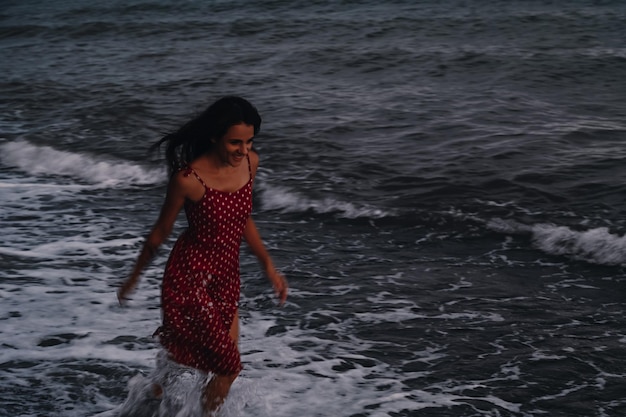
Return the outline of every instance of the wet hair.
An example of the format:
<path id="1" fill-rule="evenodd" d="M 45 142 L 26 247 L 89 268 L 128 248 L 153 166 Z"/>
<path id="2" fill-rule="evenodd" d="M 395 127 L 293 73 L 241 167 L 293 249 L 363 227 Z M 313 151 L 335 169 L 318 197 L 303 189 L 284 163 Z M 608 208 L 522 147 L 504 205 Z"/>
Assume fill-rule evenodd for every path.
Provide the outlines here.
<path id="1" fill-rule="evenodd" d="M 233 96 L 226 96 L 211 104 L 208 108 L 174 132 L 166 135 L 152 146 L 154 150 L 165 144 L 165 155 L 170 175 L 187 166 L 201 155 L 211 151 L 214 145 L 214 141 L 221 139 L 227 132 L 230 127 L 242 123 L 253 126 L 255 135 L 259 132 L 262 120 L 256 108 L 249 102 L 241 97 Z"/>

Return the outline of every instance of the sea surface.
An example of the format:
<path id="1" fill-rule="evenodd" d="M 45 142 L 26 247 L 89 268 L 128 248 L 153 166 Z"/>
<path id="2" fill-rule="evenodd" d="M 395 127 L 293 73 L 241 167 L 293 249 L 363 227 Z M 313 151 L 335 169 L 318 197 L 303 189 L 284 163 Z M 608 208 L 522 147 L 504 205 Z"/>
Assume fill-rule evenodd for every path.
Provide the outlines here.
<path id="1" fill-rule="evenodd" d="M 163 201 L 167 175 L 161 154 L 148 151 L 151 144 L 223 95 L 243 95 L 257 106 L 265 121 L 255 143 L 262 160 L 255 186 L 254 217 L 275 262 L 291 283 L 289 301 L 280 308 L 253 255 L 242 245 L 241 350 L 244 367 L 221 414 L 226 417 L 393 417 L 480 416 L 619 417 L 626 415 L 626 4 L 621 0 L 524 1 L 520 0 L 327 1 L 1 0 L 0 13 L 0 417 L 198 416 L 198 391 L 204 376 L 165 362 L 153 334 L 160 322 L 160 280 L 169 249 L 186 224 L 182 214 L 173 234 L 147 271 L 127 308 L 118 306 L 115 289 L 127 276 Z M 166 381 L 166 395 L 160 403 L 147 394 L 152 380 Z"/>

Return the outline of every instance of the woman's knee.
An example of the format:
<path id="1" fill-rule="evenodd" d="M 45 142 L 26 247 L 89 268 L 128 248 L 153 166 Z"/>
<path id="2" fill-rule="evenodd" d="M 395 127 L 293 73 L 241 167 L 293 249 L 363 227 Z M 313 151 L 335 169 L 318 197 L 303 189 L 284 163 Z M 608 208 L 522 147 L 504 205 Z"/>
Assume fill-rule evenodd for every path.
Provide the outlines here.
<path id="1" fill-rule="evenodd" d="M 236 372 L 231 374 L 215 374 L 209 383 L 209 385 L 214 384 L 223 387 L 230 387 L 231 384 L 235 381 L 239 374 L 239 371 Z"/>

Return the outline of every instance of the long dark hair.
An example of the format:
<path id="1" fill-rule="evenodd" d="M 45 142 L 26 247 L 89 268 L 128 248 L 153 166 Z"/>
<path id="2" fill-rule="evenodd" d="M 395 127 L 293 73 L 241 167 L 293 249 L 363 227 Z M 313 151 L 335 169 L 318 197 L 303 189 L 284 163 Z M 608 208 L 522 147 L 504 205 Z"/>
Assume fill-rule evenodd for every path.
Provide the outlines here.
<path id="1" fill-rule="evenodd" d="M 231 126 L 243 123 L 254 127 L 254 135 L 258 134 L 261 124 L 261 118 L 256 108 L 249 102 L 241 97 L 233 96 L 226 96 L 218 100 L 197 116 L 185 124 L 175 132 L 166 135 L 152 146 L 154 150 L 166 143 L 165 153 L 168 169 L 171 174 L 188 165 L 195 159 L 205 153 L 210 152 L 213 146 L 213 140 L 219 140 L 225 135 Z"/>

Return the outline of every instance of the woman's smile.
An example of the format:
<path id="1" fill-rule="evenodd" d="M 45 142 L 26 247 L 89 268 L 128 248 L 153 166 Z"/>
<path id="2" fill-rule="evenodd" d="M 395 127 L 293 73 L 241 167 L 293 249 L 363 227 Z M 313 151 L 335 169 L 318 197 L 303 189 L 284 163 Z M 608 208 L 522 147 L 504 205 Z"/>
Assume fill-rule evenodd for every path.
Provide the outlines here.
<path id="1" fill-rule="evenodd" d="M 252 148 L 254 133 L 254 126 L 241 123 L 230 127 L 227 132 L 221 140 L 219 144 L 219 152 L 222 156 L 224 163 L 234 166 L 239 166 L 249 152 Z"/>

